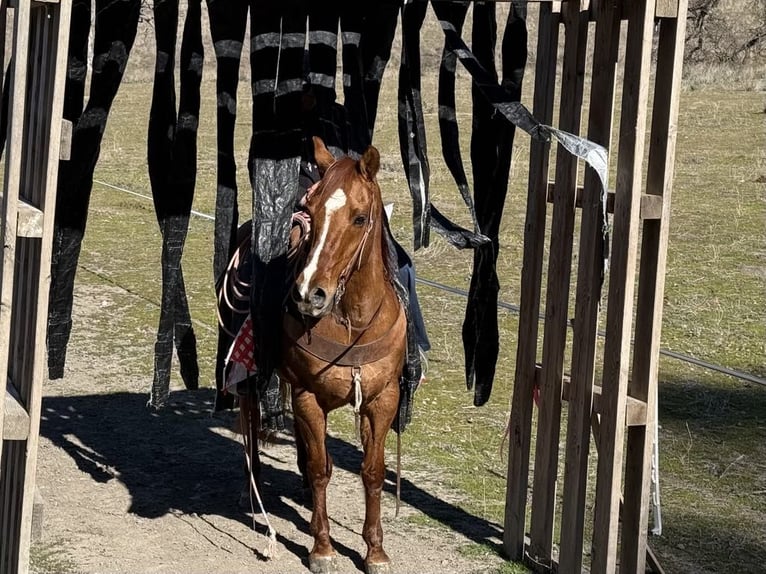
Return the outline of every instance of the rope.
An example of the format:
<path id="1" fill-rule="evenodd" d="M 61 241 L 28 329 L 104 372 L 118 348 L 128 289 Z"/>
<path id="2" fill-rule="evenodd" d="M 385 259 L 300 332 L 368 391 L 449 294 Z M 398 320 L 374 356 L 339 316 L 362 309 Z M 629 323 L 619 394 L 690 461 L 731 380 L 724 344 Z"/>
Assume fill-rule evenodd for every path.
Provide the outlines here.
<path id="1" fill-rule="evenodd" d="M 358 441 L 361 441 L 360 410 L 361 404 L 363 400 L 361 386 L 361 371 L 360 367 L 352 367 L 352 381 L 354 385 L 354 405 L 353 407 L 355 415 L 355 427 L 356 437 Z"/>
<path id="2" fill-rule="evenodd" d="M 249 491 L 250 504 L 253 522 L 253 530 L 256 531 L 255 515 L 255 511 L 252 498 L 254 493 L 268 530 L 268 544 L 266 549 L 263 553 L 264 557 L 269 558 L 276 556 L 277 546 L 276 531 L 271 524 L 268 515 L 265 509 L 255 480 L 253 476 L 251 454 L 252 450 L 252 442 L 250 434 L 252 428 L 250 406 L 251 396 L 249 395 L 242 399 L 241 411 L 244 416 L 242 434 L 250 486 Z"/>
<path id="3" fill-rule="evenodd" d="M 397 440 L 397 455 L 396 490 L 396 498 L 395 517 L 399 516 L 401 497 L 401 432 L 396 432 Z"/>

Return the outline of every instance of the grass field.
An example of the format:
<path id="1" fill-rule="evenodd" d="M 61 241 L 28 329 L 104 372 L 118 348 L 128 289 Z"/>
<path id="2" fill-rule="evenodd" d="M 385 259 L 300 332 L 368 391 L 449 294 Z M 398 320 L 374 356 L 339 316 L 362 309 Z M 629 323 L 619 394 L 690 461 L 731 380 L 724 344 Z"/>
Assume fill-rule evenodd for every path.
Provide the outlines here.
<path id="1" fill-rule="evenodd" d="M 662 347 L 763 377 L 766 373 L 766 163 L 762 93 L 705 88 L 682 93 L 671 227 Z M 766 389 L 664 357 L 660 365 L 660 468 L 664 533 L 650 540 L 668 572 L 760 572 L 766 560 Z M 152 375 L 152 352 L 160 298 L 160 237 L 151 202 L 100 183 L 149 195 L 145 142 L 151 85 L 138 83 L 123 85 L 109 121 L 95 178 L 88 229 L 76 280 L 90 286 L 117 286 L 138 295 L 140 303 L 124 308 L 118 317 L 105 315 L 93 328 L 107 333 L 93 360 L 114 361 L 134 377 L 136 391 L 148 391 Z M 404 439 L 405 474 L 427 472 L 458 493 L 460 506 L 472 514 L 502 524 L 506 464 L 500 451 L 513 384 L 517 318 L 506 311 L 500 311 L 501 353 L 492 401 L 477 410 L 465 389 L 460 331 L 465 301 L 457 296 L 422 285 L 419 292 L 432 344 L 427 382 L 416 396 L 416 416 Z M 213 385 L 215 330 L 212 284 L 212 221 L 192 216 L 184 258 L 187 289 L 198 338 L 202 384 Z M 528 144 L 523 134 L 517 138 L 510 189 L 501 234 L 500 260 L 501 300 L 518 303 Z M 386 201 L 396 202 L 394 230 L 404 245 L 410 245 L 409 203 L 396 144 L 395 86 L 389 78 L 382 104 L 376 142 L 383 155 L 381 183 Z M 203 87 L 196 211 L 212 215 L 215 201 L 215 96 L 212 82 Z M 414 254 L 419 276 L 467 290 L 471 269 L 470 253 L 456 252 L 435 236 L 431 246 Z M 433 199 L 442 210 L 467 223 L 462 202 L 441 160 L 436 132 L 435 75 L 424 78 L 431 147 Z M 238 157 L 246 158 L 250 114 L 243 110 L 237 128 Z M 353 423 L 345 410 L 331 419 L 331 431 L 350 438 Z M 240 165 L 240 211 L 248 213 L 250 200 L 245 160 Z M 458 115 L 466 139 L 470 125 L 470 113 L 466 105 Z M 493 552 L 492 547 L 466 547 L 465 553 Z M 439 523 L 439 515 L 422 515 L 423 522 Z M 248 106 L 248 96 L 241 91 L 240 104 Z"/>

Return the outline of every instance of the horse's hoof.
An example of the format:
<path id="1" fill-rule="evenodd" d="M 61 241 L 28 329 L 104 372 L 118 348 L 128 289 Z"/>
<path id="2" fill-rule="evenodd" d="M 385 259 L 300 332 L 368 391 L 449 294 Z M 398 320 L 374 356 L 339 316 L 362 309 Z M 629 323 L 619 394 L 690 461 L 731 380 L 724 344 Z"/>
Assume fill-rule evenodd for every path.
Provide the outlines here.
<path id="1" fill-rule="evenodd" d="M 366 563 L 365 568 L 366 574 L 391 574 L 392 572 L 391 562 L 381 562 L 379 563 Z"/>
<path id="2" fill-rule="evenodd" d="M 335 556 L 309 556 L 309 568 L 312 573 L 317 574 L 332 574 L 338 571 L 337 562 Z"/>

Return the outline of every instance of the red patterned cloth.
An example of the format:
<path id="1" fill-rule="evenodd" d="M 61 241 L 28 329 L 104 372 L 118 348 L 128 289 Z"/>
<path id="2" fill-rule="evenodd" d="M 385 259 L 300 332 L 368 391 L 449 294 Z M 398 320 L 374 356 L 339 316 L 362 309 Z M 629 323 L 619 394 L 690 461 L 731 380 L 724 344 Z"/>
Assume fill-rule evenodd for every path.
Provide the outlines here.
<path id="1" fill-rule="evenodd" d="M 240 382 L 245 380 L 255 372 L 256 368 L 254 357 L 254 341 L 251 316 L 249 314 L 242 325 L 228 353 L 224 369 L 225 376 L 224 391 Z"/>

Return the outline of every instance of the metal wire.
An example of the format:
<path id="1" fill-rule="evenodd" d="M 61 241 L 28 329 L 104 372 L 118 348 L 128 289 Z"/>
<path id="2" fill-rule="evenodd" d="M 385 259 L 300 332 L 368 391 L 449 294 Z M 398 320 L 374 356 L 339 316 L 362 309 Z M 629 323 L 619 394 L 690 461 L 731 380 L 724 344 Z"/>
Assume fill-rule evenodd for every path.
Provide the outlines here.
<path id="1" fill-rule="evenodd" d="M 743 372 L 680 353 L 666 349 L 660 348 L 660 354 L 686 363 L 733 377 L 740 380 L 759 385 L 766 386 L 766 378 L 760 377 L 754 374 Z M 469 294 L 468 291 L 423 278 L 418 277 L 415 282 L 440 290 L 467 298 Z M 94 179 L 94 183 L 147 200 L 152 201 L 153 197 Z M 500 301 L 496 304 L 498 308 L 507 310 L 515 314 L 519 314 L 520 306 Z M 191 214 L 206 220 L 214 221 L 214 217 L 204 213 L 192 210 Z M 605 337 L 605 331 L 598 331 L 598 337 Z M 542 312 L 539 316 L 540 320 L 544 319 Z"/>

